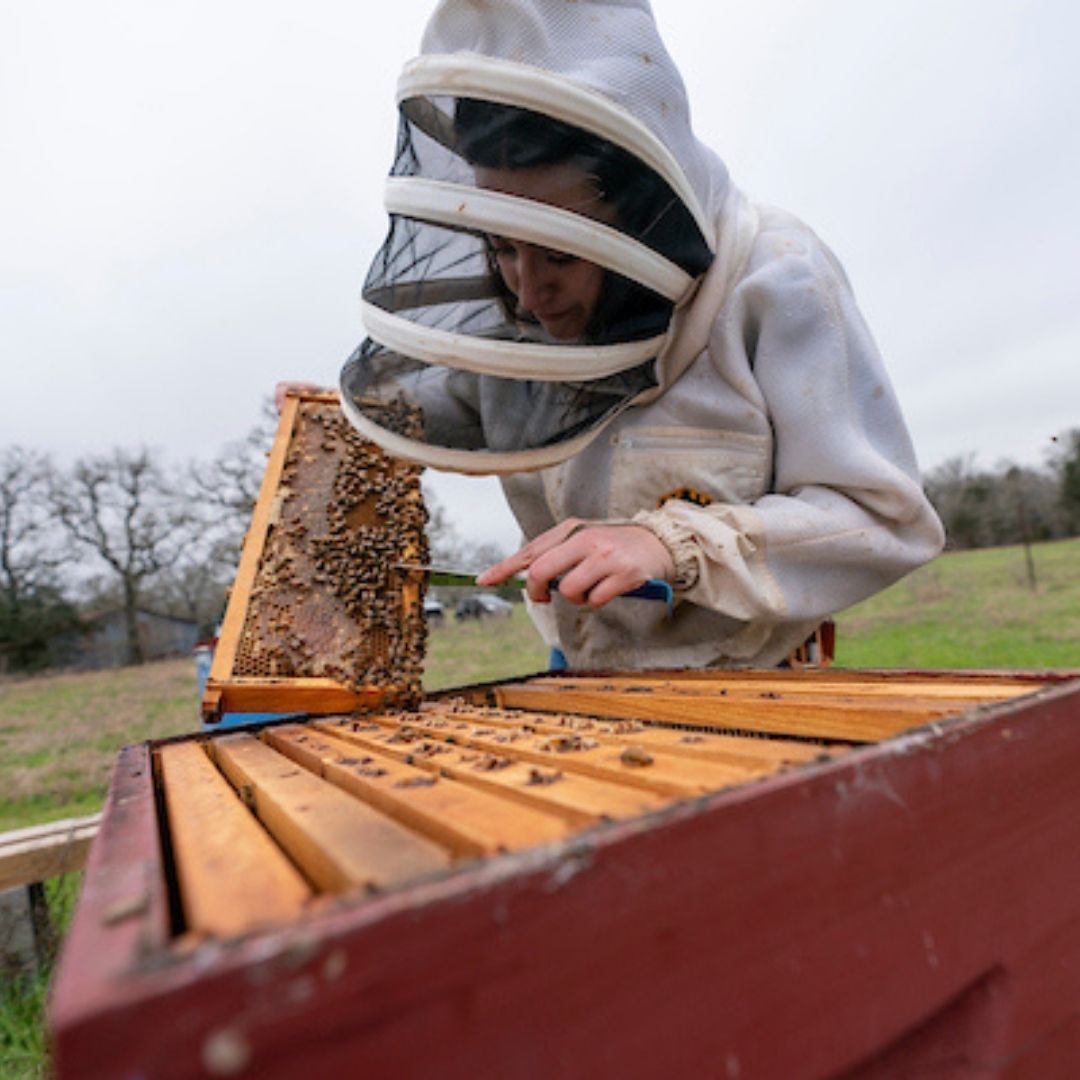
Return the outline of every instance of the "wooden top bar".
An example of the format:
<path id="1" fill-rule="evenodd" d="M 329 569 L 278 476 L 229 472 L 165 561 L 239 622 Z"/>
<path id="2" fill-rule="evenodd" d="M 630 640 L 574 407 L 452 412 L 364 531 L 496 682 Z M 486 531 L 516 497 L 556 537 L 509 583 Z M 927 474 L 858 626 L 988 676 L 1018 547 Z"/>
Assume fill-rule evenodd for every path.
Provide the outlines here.
<path id="1" fill-rule="evenodd" d="M 429 879 L 479 859 L 562 841 L 608 822 L 631 819 L 686 800 L 836 760 L 858 746 L 883 741 L 926 724 L 945 724 L 969 711 L 1020 699 L 1060 680 L 1050 673 L 1040 682 L 1023 673 L 866 673 L 831 669 L 825 672 L 662 672 L 551 675 L 437 695 L 416 709 L 387 709 L 376 694 L 365 699 L 366 711 L 265 726 L 247 734 L 214 736 L 160 745 L 155 751 L 178 890 L 172 921 L 178 932 L 225 938 L 296 918 L 326 898 L 354 891 L 381 892 Z"/>

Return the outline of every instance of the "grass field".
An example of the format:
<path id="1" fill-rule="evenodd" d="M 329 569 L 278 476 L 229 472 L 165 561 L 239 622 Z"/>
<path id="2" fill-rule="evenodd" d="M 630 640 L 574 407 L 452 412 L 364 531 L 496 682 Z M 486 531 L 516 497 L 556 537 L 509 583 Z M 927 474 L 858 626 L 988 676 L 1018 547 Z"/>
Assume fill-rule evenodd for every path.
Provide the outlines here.
<path id="1" fill-rule="evenodd" d="M 123 745 L 191 730 L 198 724 L 195 661 L 186 658 L 109 671 L 47 675 L 0 683 L 0 831 L 57 818 L 91 813 L 99 808 L 113 759 Z"/>
<path id="2" fill-rule="evenodd" d="M 1032 546 L 1036 588 L 1030 588 L 1023 547 L 1008 547 L 946 554 L 887 590 L 837 616 L 838 633 L 837 664 L 852 667 L 987 668 L 1017 667 L 1040 668 L 1080 668 L 1080 538 Z"/>

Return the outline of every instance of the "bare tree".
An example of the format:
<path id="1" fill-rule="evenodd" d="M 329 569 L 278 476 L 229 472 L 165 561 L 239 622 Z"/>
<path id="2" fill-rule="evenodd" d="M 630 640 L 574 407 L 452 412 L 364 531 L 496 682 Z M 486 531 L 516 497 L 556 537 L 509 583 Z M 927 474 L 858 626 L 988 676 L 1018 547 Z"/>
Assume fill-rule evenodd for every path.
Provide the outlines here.
<path id="1" fill-rule="evenodd" d="M 925 476 L 926 492 L 941 518 L 951 547 L 966 548 L 982 546 L 986 543 L 983 526 L 986 502 L 989 496 L 988 477 L 976 467 L 974 453 L 951 457 Z"/>
<path id="2" fill-rule="evenodd" d="M 435 564 L 447 567 L 459 568 L 464 557 L 464 543 L 451 522 L 445 509 L 436 499 L 429 488 L 423 492 L 427 516 L 425 530 L 427 536 L 431 561 Z"/>
<path id="3" fill-rule="evenodd" d="M 46 455 L 12 445 L 0 452 L 0 666 L 12 665 L 18 668 L 33 668 L 45 662 L 50 635 L 75 624 L 74 610 L 64 597 L 57 574 L 62 559 L 55 528 L 47 509 L 47 500 L 53 468 Z"/>
<path id="4" fill-rule="evenodd" d="M 184 500 L 146 448 L 135 452 L 117 449 L 109 456 L 91 457 L 77 463 L 68 475 L 62 476 L 52 489 L 51 503 L 57 517 L 73 541 L 98 556 L 114 574 L 123 599 L 129 660 L 136 664 L 145 660 L 138 635 L 137 614 L 141 592 L 147 582 L 175 563 L 191 540 L 193 520 Z"/>
<path id="5" fill-rule="evenodd" d="M 204 520 L 204 527 L 215 535 L 232 541 L 237 553 L 251 518 L 265 472 L 267 459 L 279 421 L 271 398 L 264 400 L 261 419 L 244 438 L 226 443 L 210 463 L 194 462 L 187 469 L 191 503 Z"/>
<path id="6" fill-rule="evenodd" d="M 10 607 L 17 610 L 35 589 L 53 583 L 61 557 L 50 537 L 50 523 L 47 511 L 47 497 L 52 469 L 49 459 L 34 451 L 11 445 L 0 454 L 0 589 Z"/>
<path id="7" fill-rule="evenodd" d="M 278 417 L 272 398 L 264 399 L 261 418 L 244 438 L 227 442 L 211 461 L 195 461 L 187 465 L 183 479 L 189 515 L 198 523 L 195 541 L 160 579 L 157 588 L 168 610 L 211 626 L 220 618 L 228 588 L 235 575 L 244 537 L 249 526 L 265 473 L 267 460 L 278 424 Z"/>
<path id="8" fill-rule="evenodd" d="M 973 454 L 950 459 L 928 473 L 925 479 L 927 493 L 945 525 L 950 547 L 963 549 L 1044 541 L 1069 534 L 1058 482 L 1050 471 L 1002 461 L 993 471 L 976 467 Z"/>
<path id="9" fill-rule="evenodd" d="M 431 489 L 423 491 L 428 517 L 426 529 L 431 561 L 434 565 L 466 572 L 479 572 L 505 557 L 506 553 L 495 542 L 477 543 L 460 536 L 444 506 L 440 503 Z"/>
<path id="10" fill-rule="evenodd" d="M 236 546 L 233 541 L 220 537 L 215 538 L 204 532 L 184 551 L 178 560 L 156 577 L 153 583 L 151 596 L 156 606 L 166 613 L 188 619 L 198 624 L 204 636 L 211 637 L 223 612 L 228 589 L 235 575 L 236 565 Z"/>
<path id="11" fill-rule="evenodd" d="M 1073 428 L 1053 438 L 1054 448 L 1049 456 L 1049 464 L 1058 481 L 1060 505 L 1070 534 L 1080 533 L 1080 428 Z"/>

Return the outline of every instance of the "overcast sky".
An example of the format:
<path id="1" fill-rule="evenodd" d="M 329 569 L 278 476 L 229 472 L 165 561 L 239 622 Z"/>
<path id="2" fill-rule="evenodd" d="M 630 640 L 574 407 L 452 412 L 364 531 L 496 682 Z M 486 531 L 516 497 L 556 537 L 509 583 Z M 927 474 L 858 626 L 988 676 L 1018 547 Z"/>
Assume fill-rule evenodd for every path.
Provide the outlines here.
<path id="1" fill-rule="evenodd" d="M 362 335 L 357 297 L 364 272 L 385 228 L 380 192 L 393 149 L 395 80 L 402 64 L 415 53 L 431 2 L 227 0 L 53 0 L 46 4 L 4 0 L 0 20 L 0 335 L 5 383 L 0 398 L 0 446 L 17 443 L 51 452 L 61 460 L 117 447 L 158 446 L 174 460 L 209 456 L 253 426 L 265 395 L 284 377 L 335 383 L 340 364 Z M 1063 0 L 654 0 L 661 31 L 687 82 L 698 134 L 726 159 L 734 179 L 753 199 L 782 206 L 807 220 L 841 257 L 885 356 L 925 469 L 968 451 L 989 467 L 1006 458 L 1037 465 L 1057 432 L 1080 425 L 1080 194 L 1080 5 Z M 516 533 L 492 483 L 460 480 L 436 488 L 464 535 L 512 546 Z"/>

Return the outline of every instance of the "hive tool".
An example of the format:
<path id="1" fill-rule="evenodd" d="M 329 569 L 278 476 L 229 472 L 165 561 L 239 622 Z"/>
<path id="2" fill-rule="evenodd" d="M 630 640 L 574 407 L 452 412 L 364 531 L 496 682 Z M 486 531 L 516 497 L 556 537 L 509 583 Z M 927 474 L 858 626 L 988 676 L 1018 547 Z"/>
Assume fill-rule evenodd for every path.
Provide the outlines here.
<path id="1" fill-rule="evenodd" d="M 455 569 L 414 563 L 397 563 L 397 569 L 408 572 L 425 574 L 429 585 L 476 586 L 476 574 Z M 666 606 L 669 618 L 673 612 L 673 591 L 671 585 L 664 580 L 652 578 L 637 587 L 621 594 L 619 598 L 631 598 L 663 602 Z M 523 576 L 514 576 L 501 583 L 499 587 L 507 587 L 523 590 L 527 584 Z M 559 578 L 554 578 L 548 585 L 554 591 L 558 590 Z"/>

